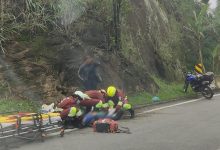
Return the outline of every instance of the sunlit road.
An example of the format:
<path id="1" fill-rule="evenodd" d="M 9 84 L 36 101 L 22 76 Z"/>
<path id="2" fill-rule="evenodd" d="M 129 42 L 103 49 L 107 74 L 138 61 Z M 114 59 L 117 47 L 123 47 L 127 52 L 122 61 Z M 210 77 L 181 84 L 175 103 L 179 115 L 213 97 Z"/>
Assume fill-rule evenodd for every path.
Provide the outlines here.
<path id="1" fill-rule="evenodd" d="M 131 129 L 132 134 L 126 134 L 122 133 L 114 134 L 108 134 L 94 133 L 91 128 L 75 131 L 67 134 L 62 138 L 57 136 L 55 137 L 46 139 L 43 143 L 39 142 L 27 143 L 15 149 L 26 150 L 115 150 L 185 150 L 220 150 L 220 96 L 216 96 L 211 100 L 206 100 L 204 99 L 190 103 L 185 104 L 154 111 L 154 112 L 144 114 L 132 120 L 125 120 L 120 122 L 121 125 L 128 127 Z"/>

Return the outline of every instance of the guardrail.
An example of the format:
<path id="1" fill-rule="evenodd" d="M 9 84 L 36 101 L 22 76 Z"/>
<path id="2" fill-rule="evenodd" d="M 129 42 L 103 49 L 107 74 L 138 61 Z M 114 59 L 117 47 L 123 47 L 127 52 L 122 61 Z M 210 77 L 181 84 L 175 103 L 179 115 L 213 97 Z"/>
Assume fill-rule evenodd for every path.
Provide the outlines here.
<path id="1" fill-rule="evenodd" d="M 21 139 L 33 141 L 35 140 L 39 140 L 44 141 L 44 138 L 49 134 L 53 133 L 60 132 L 60 131 L 62 127 L 62 121 L 59 115 L 55 115 L 55 116 L 49 114 L 33 113 L 22 114 L 13 113 L 9 115 L 4 116 L 5 114 L 4 112 L 4 115 L 0 117 L 0 148 L 2 145 L 4 149 L 9 149 L 9 145 L 11 148 L 11 146 L 10 142 L 13 141 L 14 143 L 18 141 L 15 139 Z"/>

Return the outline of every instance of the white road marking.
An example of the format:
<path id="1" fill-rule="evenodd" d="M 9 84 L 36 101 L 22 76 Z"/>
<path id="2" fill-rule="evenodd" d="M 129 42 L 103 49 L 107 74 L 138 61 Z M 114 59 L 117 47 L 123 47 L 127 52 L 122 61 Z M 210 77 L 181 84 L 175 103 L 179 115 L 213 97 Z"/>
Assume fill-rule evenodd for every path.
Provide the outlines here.
<path id="1" fill-rule="evenodd" d="M 186 104 L 191 103 L 202 100 L 203 99 L 205 98 L 198 98 L 200 99 L 191 100 L 184 102 L 179 103 L 171 105 L 161 107 L 149 110 L 138 113 L 135 115 L 140 115 L 148 113 L 153 112 L 164 109 L 173 107 Z M 215 94 L 214 97 L 216 96 L 220 96 L 220 94 Z"/>

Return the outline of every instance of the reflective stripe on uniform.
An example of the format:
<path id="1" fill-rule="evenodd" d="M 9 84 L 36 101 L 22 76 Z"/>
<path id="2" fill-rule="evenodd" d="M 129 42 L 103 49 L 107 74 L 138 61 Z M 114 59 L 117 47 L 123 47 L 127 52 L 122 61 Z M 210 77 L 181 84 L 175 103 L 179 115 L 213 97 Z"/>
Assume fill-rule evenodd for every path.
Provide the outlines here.
<path id="1" fill-rule="evenodd" d="M 114 102 L 111 100 L 109 100 L 108 103 L 109 107 L 113 108 L 114 106 Z"/>
<path id="2" fill-rule="evenodd" d="M 131 104 L 124 104 L 123 107 L 126 111 L 127 110 L 131 109 Z"/>
<path id="3" fill-rule="evenodd" d="M 107 103 L 105 103 L 101 106 L 104 108 L 108 108 L 109 106 L 109 104 Z"/>
<path id="4" fill-rule="evenodd" d="M 71 107 L 68 115 L 70 117 L 75 117 L 77 112 L 77 111 L 76 107 Z"/>
<path id="5" fill-rule="evenodd" d="M 98 102 L 100 103 L 97 103 L 95 107 L 98 108 L 102 108 L 103 102 L 101 101 Z"/>

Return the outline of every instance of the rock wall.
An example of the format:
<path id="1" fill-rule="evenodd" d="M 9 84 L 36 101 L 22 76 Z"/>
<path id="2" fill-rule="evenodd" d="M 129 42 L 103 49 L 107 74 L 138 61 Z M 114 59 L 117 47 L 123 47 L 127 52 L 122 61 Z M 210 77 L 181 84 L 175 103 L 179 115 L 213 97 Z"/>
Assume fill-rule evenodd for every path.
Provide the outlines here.
<path id="1" fill-rule="evenodd" d="M 82 14 L 61 30 L 49 31 L 44 34 L 40 33 L 28 41 L 23 41 L 19 39 L 15 42 L 9 42 L 6 48 L 8 52 L 4 61 L 11 66 L 11 69 L 19 79 L 19 81 L 14 88 L 10 88 L 14 81 L 10 82 L 11 78 L 7 79 L 7 72 L 0 76 L 2 80 L 7 80 L 10 85 L 6 88 L 12 89 L 10 93 L 15 93 L 15 95 L 22 95 L 26 98 L 41 100 L 48 99 L 46 100 L 54 101 L 62 97 L 56 87 L 61 85 L 70 90 L 70 92 L 77 88 L 83 90 L 83 86 L 77 74 L 78 69 L 83 60 L 86 55 L 91 55 L 100 60 L 101 64 L 99 70 L 103 79 L 98 88 L 105 88 L 109 85 L 114 85 L 129 92 L 137 92 L 145 90 L 152 93 L 157 91 L 159 88 L 154 81 L 152 76 L 157 76 L 166 80 L 175 81 L 182 79 L 182 70 L 184 67 L 184 55 L 183 47 L 186 43 L 182 40 L 183 32 L 181 24 L 181 17 L 178 13 L 177 4 L 174 5 L 174 1 L 166 0 L 134 0 L 126 1 L 126 5 L 122 7 L 121 22 L 120 26 L 121 34 L 121 51 L 118 52 L 114 51 L 114 37 L 112 33 L 113 29 L 112 16 L 112 8 L 109 0 L 103 1 L 98 5 L 96 0 L 90 1 L 90 7 L 84 10 Z M 0 66 L 3 71 L 8 66 Z"/>

